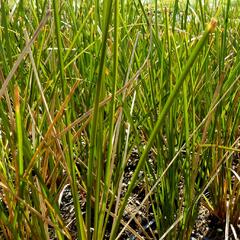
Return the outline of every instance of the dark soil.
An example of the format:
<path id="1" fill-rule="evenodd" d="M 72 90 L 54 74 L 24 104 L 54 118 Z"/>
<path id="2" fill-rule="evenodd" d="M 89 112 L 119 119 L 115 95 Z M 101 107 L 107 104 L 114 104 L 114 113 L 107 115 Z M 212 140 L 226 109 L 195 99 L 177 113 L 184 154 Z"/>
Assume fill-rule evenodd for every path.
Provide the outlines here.
<path id="1" fill-rule="evenodd" d="M 200 203 L 198 215 L 191 236 L 191 240 L 225 240 L 225 224 L 221 222 L 218 218 L 212 215 L 204 205 L 205 204 Z M 142 234 L 143 231 L 145 231 L 145 237 L 147 233 L 150 239 L 159 239 L 159 236 L 157 235 L 155 222 L 153 212 L 151 207 L 148 201 L 136 214 L 136 218 L 130 223 L 130 227 L 133 229 L 141 236 L 145 239 Z M 68 228 L 74 239 L 76 239 L 76 230 L 74 210 L 72 198 L 70 190 L 70 186 L 67 186 L 64 191 L 61 202 L 60 207 L 63 218 Z M 144 187 L 143 172 L 140 172 L 139 177 L 140 180 L 138 185 L 135 189 L 130 199 L 127 208 L 127 212 L 123 215 L 123 219 L 126 223 L 129 220 L 130 216 L 129 212 L 134 213 L 144 198 L 146 194 Z M 122 194 L 125 193 L 130 179 L 138 161 L 139 157 L 137 151 L 133 151 L 131 158 L 126 167 L 124 176 Z M 133 234 L 126 230 L 123 234 L 121 238 L 123 240 L 133 240 L 137 239 Z M 229 240 L 236 240 L 230 228 L 229 233 Z M 109 233 L 105 234 L 105 239 L 108 239 L 112 223 L 110 221 L 109 229 Z M 240 226 L 237 226 L 237 229 L 235 228 L 236 233 L 239 238 L 240 234 Z M 83 214 L 85 206 L 83 202 L 82 207 Z M 239 164 L 239 157 L 238 160 L 235 165 L 235 166 Z M 144 229 L 140 229 L 142 225 Z"/>
<path id="2" fill-rule="evenodd" d="M 191 240 L 225 240 L 224 232 L 225 226 L 215 217 L 209 213 L 208 209 L 201 205 L 199 209 L 199 213 L 192 233 Z M 77 239 L 76 234 L 76 230 L 77 232 L 76 226 L 74 210 L 73 203 L 69 185 L 65 190 L 62 198 L 62 202 L 60 206 L 63 218 L 69 230 L 72 235 L 73 239 Z M 141 211 L 137 214 L 137 218 L 141 223 L 144 227 L 146 231 L 150 236 L 154 233 L 156 236 L 155 228 L 155 224 L 152 212 L 150 213 L 147 218 L 144 212 Z M 125 231 L 120 239 L 125 240 L 132 240 L 137 239 L 129 231 Z M 136 223 L 132 221 L 133 222 L 129 225 L 141 235 L 141 230 L 137 231 L 138 227 Z M 130 199 L 132 200 L 129 205 L 129 208 L 133 207 L 132 212 L 137 206 L 133 205 L 134 199 Z M 229 240 L 236 240 L 230 230 L 230 232 Z M 127 214 L 125 214 L 123 219 L 127 222 L 129 218 Z M 235 229 L 240 237 L 240 226 L 239 229 Z M 136 201 L 136 205 L 140 205 L 140 202 Z"/>

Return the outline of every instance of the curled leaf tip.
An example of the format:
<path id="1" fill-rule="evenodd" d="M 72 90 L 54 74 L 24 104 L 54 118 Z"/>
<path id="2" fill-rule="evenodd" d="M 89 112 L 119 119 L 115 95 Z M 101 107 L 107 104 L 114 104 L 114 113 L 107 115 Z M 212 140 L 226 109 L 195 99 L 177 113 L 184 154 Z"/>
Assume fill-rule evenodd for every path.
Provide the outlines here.
<path id="1" fill-rule="evenodd" d="M 214 18 L 212 18 L 210 22 L 209 27 L 210 32 L 213 32 L 215 29 L 217 25 L 217 20 Z"/>
<path id="2" fill-rule="evenodd" d="M 15 85 L 14 90 L 14 94 L 15 106 L 15 110 L 18 111 L 19 111 L 20 100 L 19 89 L 17 85 Z"/>

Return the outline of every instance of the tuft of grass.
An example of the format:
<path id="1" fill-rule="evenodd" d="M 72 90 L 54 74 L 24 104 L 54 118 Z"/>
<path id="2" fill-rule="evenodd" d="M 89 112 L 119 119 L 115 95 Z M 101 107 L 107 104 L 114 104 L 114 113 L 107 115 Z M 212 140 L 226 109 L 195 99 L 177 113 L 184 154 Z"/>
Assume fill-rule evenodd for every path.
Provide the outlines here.
<path id="1" fill-rule="evenodd" d="M 231 234 L 237 235 L 239 220 L 239 128 L 240 124 L 239 89 L 239 43 L 238 4 L 229 0 L 223 1 L 171 1 L 147 3 L 139 0 L 69 1 L 21 0 L 17 1 L 1 1 L 0 32 L 0 145 L 1 152 L 0 169 L 0 236 L 7 239 L 166 239 L 190 239 L 201 201 L 225 226 L 225 239 Z M 67 216 L 63 209 L 68 204 L 62 200 L 70 185 L 73 213 Z M 137 162 L 131 170 L 132 162 Z"/>

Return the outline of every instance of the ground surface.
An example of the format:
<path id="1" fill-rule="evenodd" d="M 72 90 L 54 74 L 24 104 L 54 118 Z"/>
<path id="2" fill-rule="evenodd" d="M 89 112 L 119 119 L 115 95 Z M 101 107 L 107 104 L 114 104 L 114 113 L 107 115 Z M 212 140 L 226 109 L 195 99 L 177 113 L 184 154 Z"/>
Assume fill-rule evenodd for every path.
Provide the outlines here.
<path id="1" fill-rule="evenodd" d="M 224 223 L 222 223 L 208 211 L 208 209 L 201 202 L 199 208 L 198 216 L 196 220 L 194 228 L 192 232 L 191 240 L 225 240 L 225 227 Z M 69 185 L 64 190 L 60 204 L 62 215 L 71 232 L 73 236 L 76 236 L 76 229 L 74 217 L 74 211 L 73 202 Z M 148 202 L 136 213 L 136 218 L 150 236 L 154 235 L 156 229 L 153 213 Z M 128 211 L 133 213 L 137 209 L 141 202 L 144 198 L 146 193 L 144 191 L 143 183 L 141 180 L 138 185 L 134 191 L 130 199 L 127 209 Z M 137 151 L 133 151 L 131 158 L 126 167 L 123 182 L 122 194 L 126 193 L 127 186 L 134 170 L 137 164 L 139 157 Z M 122 236 L 121 240 L 133 240 L 138 239 L 128 231 L 125 231 Z M 133 229 L 141 235 L 142 231 L 138 226 L 136 222 L 132 221 L 130 225 Z M 129 214 L 126 212 L 123 217 L 126 223 L 129 219 Z M 233 235 L 230 229 L 229 240 L 234 240 L 236 239 Z M 239 155 L 234 164 L 235 169 L 239 164 Z M 240 236 L 240 225 L 236 230 L 236 234 Z M 81 206 L 84 213 L 84 201 Z M 108 237 L 106 234 L 106 240 Z"/>
<path id="2" fill-rule="evenodd" d="M 224 225 L 221 224 L 215 217 L 211 216 L 208 210 L 202 204 L 199 209 L 199 213 L 193 230 L 191 240 L 224 240 Z M 67 187 L 64 192 L 62 200 L 61 209 L 63 217 L 70 230 L 71 234 L 72 232 L 73 237 L 76 236 L 76 229 L 74 217 L 74 210 L 72 198 L 70 190 L 70 187 Z M 132 240 L 137 239 L 135 238 L 134 238 L 132 234 L 126 231 L 121 239 Z M 153 221 L 148 227 L 147 231 L 153 232 L 155 225 Z M 229 240 L 234 240 L 234 238 L 232 234 L 230 234 Z M 132 227 L 134 227 L 134 224 L 132 224 Z M 145 224 L 146 227 L 149 224 Z M 125 217 L 127 221 L 127 217 L 125 216 Z M 137 231 L 139 230 L 135 229 L 133 229 Z"/>

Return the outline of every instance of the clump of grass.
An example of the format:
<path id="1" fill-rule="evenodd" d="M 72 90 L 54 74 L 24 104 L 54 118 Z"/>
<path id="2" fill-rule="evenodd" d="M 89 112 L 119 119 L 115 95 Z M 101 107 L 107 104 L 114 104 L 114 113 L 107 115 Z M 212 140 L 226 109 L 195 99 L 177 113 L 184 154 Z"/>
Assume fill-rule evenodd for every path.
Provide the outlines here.
<path id="1" fill-rule="evenodd" d="M 182 2 L 177 0 L 173 2 L 145 4 L 141 1 L 77 1 L 21 1 L 1 2 L 0 57 L 0 76 L 2 85 L 0 91 L 0 146 L 1 150 L 0 173 L 0 220 L 1 234 L 8 239 L 88 239 L 118 239 L 130 233 L 129 238 L 189 239 L 196 219 L 200 199 L 226 226 L 225 237 L 232 231 L 235 235 L 239 219 L 239 159 L 238 154 L 239 130 L 239 33 L 236 23 L 239 8 L 228 1 L 222 3 Z M 74 211 L 75 233 L 70 230 L 59 204 L 66 187 L 70 185 Z M 125 187 L 124 179 L 129 170 L 126 166 L 131 162 L 133 148 L 140 157 L 130 177 L 129 183 Z M 135 190 L 140 188 L 143 195 L 134 213 L 129 210 Z M 143 207 L 148 208 L 148 204 L 152 207 L 140 219 L 135 216 Z M 153 223 L 157 226 L 154 232 L 145 228 Z M 207 189 L 211 197 L 204 196 Z M 133 228 L 132 219 L 138 228 Z"/>

